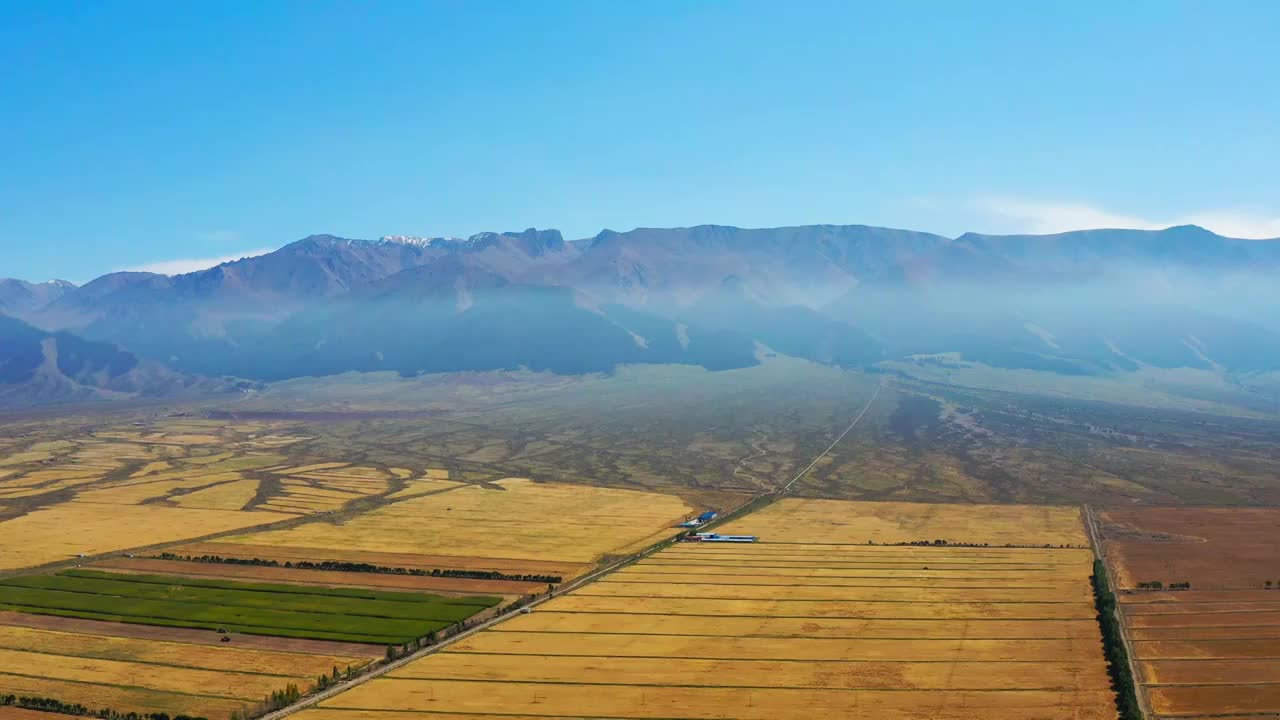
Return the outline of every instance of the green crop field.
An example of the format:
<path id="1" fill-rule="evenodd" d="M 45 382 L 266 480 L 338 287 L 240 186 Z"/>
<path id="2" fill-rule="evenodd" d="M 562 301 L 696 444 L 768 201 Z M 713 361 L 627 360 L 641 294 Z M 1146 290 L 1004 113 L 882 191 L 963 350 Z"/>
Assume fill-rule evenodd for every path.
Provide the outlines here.
<path id="1" fill-rule="evenodd" d="M 61 616 L 176 627 L 220 629 L 251 634 L 397 645 L 446 627 L 498 603 L 499 598 L 485 597 L 448 598 L 422 594 L 351 589 L 319 588 L 148 575 L 132 575 L 70 569 L 57 575 L 13 577 L 0 580 L 0 609 Z"/>

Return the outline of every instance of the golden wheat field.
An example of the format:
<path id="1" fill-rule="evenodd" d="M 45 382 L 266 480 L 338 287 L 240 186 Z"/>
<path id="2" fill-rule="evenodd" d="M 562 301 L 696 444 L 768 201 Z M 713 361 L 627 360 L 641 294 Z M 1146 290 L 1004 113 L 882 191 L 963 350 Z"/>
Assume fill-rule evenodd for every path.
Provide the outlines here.
<path id="1" fill-rule="evenodd" d="M 942 540 L 952 543 L 1003 545 L 1064 545 L 1087 546 L 1089 540 L 1085 534 L 1079 509 L 1074 507 L 1030 506 L 957 505 L 895 502 L 859 502 L 786 498 L 718 528 L 721 533 L 757 535 L 770 542 L 875 543 L 901 543 Z"/>
<path id="2" fill-rule="evenodd" d="M 330 672 L 333 666 L 362 665 L 369 657 L 338 655 L 308 654 L 236 647 L 231 644 L 206 645 L 129 637 L 54 630 L 0 624 L 0 652 L 45 653 L 54 656 L 72 651 L 77 658 L 143 663 L 151 665 L 246 673 L 283 674 L 308 677 Z M 12 667 L 23 667 L 22 657 L 6 656 L 6 662 L 13 661 Z"/>
<path id="3" fill-rule="evenodd" d="M 253 704 L 241 699 L 208 693 L 184 693 L 160 691 L 144 688 L 107 685 L 52 679 L 13 672 L 6 672 L 0 676 L 5 692 L 23 696 L 44 697 L 79 703 L 91 708 L 124 708 L 141 713 L 163 712 L 171 715 L 184 714 L 206 717 L 211 720 L 229 718 L 231 714 Z"/>
<path id="4" fill-rule="evenodd" d="M 329 700 L 303 714 L 303 720 L 394 720 L 404 711 L 473 717 L 575 717 L 787 720 L 791 718 L 1042 718 L 1046 720 L 1113 719 L 1116 713 L 1089 584 L 1092 553 L 1076 548 L 893 547 L 864 545 L 798 529 L 783 541 L 748 544 L 680 543 L 603 578 Z M 1043 538 L 1075 539 L 1066 516 L 1028 507 L 1029 525 Z M 753 524 L 749 515 L 730 525 L 760 529 L 792 522 L 778 515 Z M 922 515 L 950 525 L 957 516 L 930 506 L 919 506 Z M 844 513 L 855 513 L 863 503 L 851 503 Z"/>
<path id="5" fill-rule="evenodd" d="M 156 505 L 107 505 L 83 502 L 69 502 L 0 522 L 0 569 L 14 569 L 73 559 L 80 554 L 91 555 L 197 537 L 264 524 L 293 517 L 285 514 L 176 508 Z"/>
<path id="6" fill-rule="evenodd" d="M 509 558 L 589 563 L 606 554 L 629 552 L 676 533 L 672 527 L 693 509 L 676 496 L 652 493 L 506 479 L 487 486 L 467 485 L 445 492 L 407 499 L 383 506 L 339 524 L 314 523 L 294 528 L 226 538 L 212 544 L 224 543 L 311 549 L 340 548 L 346 550 L 487 558 Z"/>

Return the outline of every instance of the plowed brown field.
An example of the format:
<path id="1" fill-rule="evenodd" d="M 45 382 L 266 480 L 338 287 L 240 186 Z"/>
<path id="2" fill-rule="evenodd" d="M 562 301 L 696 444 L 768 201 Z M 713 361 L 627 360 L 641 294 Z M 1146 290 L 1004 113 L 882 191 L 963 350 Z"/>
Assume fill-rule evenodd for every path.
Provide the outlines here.
<path id="1" fill-rule="evenodd" d="M 1174 717 L 1280 714 L 1280 589 L 1267 589 L 1267 583 L 1280 587 L 1280 508 L 1200 508 L 1172 507 L 1132 509 L 1102 514 L 1108 564 L 1120 588 L 1120 605 L 1151 711 L 1159 718 Z M 1191 590 L 1163 591 L 1135 590 L 1138 583 L 1190 582 Z"/>

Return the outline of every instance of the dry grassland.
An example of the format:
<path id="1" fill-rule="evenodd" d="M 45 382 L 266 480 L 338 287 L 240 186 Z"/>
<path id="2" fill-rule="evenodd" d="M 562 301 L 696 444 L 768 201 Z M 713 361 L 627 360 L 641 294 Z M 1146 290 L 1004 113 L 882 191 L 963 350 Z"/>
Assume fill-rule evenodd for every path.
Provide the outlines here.
<path id="1" fill-rule="evenodd" d="M 676 533 L 670 527 L 692 509 L 678 497 L 649 493 L 508 479 L 495 484 L 495 488 L 467 484 L 451 491 L 394 502 L 339 524 L 314 523 L 290 529 L 229 538 L 225 541 L 291 548 L 330 549 L 491 558 L 511 558 L 590 563 L 609 553 L 622 553 Z"/>
<path id="2" fill-rule="evenodd" d="M 786 498 L 718 528 L 721 533 L 757 535 L 767 542 L 852 544 L 865 543 L 894 543 L 941 539 L 949 542 L 1000 545 L 1088 545 L 1079 510 L 1074 507 L 1034 506 L 953 505 L 891 502 L 858 502 Z"/>
<path id="3" fill-rule="evenodd" d="M 71 559 L 82 553 L 91 555 L 174 541 L 269 523 L 293 517 L 288 515 L 176 508 L 153 505 L 105 505 L 93 503 L 70 502 L 40 510 L 0 523 L 0 570 L 16 569 Z"/>

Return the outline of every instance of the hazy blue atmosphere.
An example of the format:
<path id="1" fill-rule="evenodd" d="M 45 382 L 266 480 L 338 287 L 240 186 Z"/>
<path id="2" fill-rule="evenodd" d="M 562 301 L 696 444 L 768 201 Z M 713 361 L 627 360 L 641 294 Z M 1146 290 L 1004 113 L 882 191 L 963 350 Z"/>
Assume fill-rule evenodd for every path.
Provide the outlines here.
<path id="1" fill-rule="evenodd" d="M 1280 36 L 1280 5 L 1272 2 L 1174 3 L 775 3 L 54 3 L 15 2 L 0 5 L 0 277 L 83 281 L 122 268 L 195 269 L 201 260 L 262 251 L 320 231 L 355 238 L 397 233 L 465 236 L 478 231 L 557 226 L 568 240 L 612 230 L 719 223 L 750 227 L 819 223 L 863 223 L 957 235 L 962 232 L 1047 232 L 1101 226 L 1160 227 L 1191 222 L 1236 237 L 1280 237 L 1280 136 L 1276 38 Z"/>

